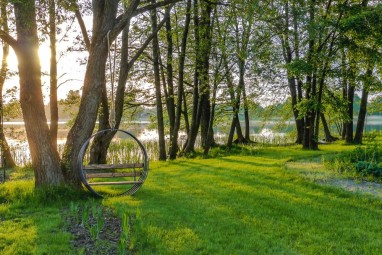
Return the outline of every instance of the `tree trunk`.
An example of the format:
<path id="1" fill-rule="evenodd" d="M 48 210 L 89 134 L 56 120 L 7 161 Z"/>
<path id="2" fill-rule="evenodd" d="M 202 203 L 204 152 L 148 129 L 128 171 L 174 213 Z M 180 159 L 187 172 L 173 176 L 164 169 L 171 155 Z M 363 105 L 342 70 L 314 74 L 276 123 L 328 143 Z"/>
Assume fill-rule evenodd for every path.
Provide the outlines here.
<path id="1" fill-rule="evenodd" d="M 245 88 L 244 77 L 244 67 L 245 63 L 243 63 L 243 70 L 241 73 L 240 71 L 240 76 L 243 76 L 239 79 L 243 81 L 242 89 L 243 87 L 243 94 L 244 112 L 244 117 L 245 129 L 245 133 L 244 138 L 246 142 L 249 142 L 251 140 L 249 136 L 249 114 L 248 103 L 247 94 Z"/>
<path id="2" fill-rule="evenodd" d="M 115 114 L 115 129 L 119 128 L 121 123 L 123 114 L 126 83 L 130 69 L 132 68 L 135 62 L 142 54 L 159 30 L 164 25 L 165 19 L 169 16 L 172 6 L 167 8 L 167 9 L 163 19 L 157 28 L 155 32 L 150 35 L 129 61 L 129 56 L 128 45 L 129 47 L 128 39 L 130 24 L 130 19 L 126 21 L 126 25 L 122 32 L 121 61 L 120 60 L 118 83 L 115 94 L 115 100 L 114 104 Z M 99 163 L 106 162 L 107 152 L 108 149 L 115 132 L 108 133 L 103 133 L 102 135 L 95 137 L 90 150 L 90 163 Z M 102 95 L 101 106 L 101 111 L 99 115 L 99 130 L 104 130 L 110 128 L 109 119 L 109 111 L 108 100 L 106 90 L 106 84 L 105 82 Z"/>
<path id="3" fill-rule="evenodd" d="M 348 92 L 347 87 L 347 80 L 348 79 L 344 78 L 345 81 L 344 82 L 342 86 L 343 86 L 342 89 L 343 96 L 342 96 L 344 101 L 348 101 L 347 96 Z M 342 127 L 341 136 L 342 140 L 345 140 L 347 131 L 346 132 L 347 124 L 346 126 L 346 121 L 342 121 Z"/>
<path id="4" fill-rule="evenodd" d="M 191 0 L 188 0 L 186 10 L 186 18 L 184 27 L 183 32 L 181 44 L 181 50 L 179 58 L 179 76 L 177 96 L 176 110 L 175 114 L 174 125 L 173 131 L 170 137 L 169 156 L 171 160 L 176 158 L 176 154 L 178 150 L 178 138 L 180 126 L 182 107 L 182 100 L 185 104 L 186 99 L 184 95 L 185 94 L 184 89 L 184 75 L 185 61 L 187 42 L 188 35 L 190 22 L 191 10 Z M 183 110 L 187 113 L 187 108 Z"/>
<path id="5" fill-rule="evenodd" d="M 50 118 L 50 133 L 52 146 L 57 149 L 58 118 L 59 119 L 58 113 L 57 90 L 57 69 L 56 46 L 56 5 L 55 0 L 49 0 L 49 24 L 50 50 L 51 54 L 50 63 Z"/>
<path id="6" fill-rule="evenodd" d="M 199 58 L 196 60 L 201 62 L 201 68 L 199 73 L 200 85 L 200 96 L 199 111 L 201 111 L 201 139 L 202 147 L 205 149 L 209 140 L 208 133 L 210 122 L 211 109 L 210 88 L 209 67 L 211 47 L 212 47 L 211 38 L 211 33 L 212 25 L 211 18 L 212 8 L 211 3 L 207 2 L 201 2 L 201 9 L 200 30 L 199 30 L 201 42 L 200 45 Z"/>
<path id="7" fill-rule="evenodd" d="M 351 81 L 347 90 L 348 94 L 347 95 L 348 104 L 347 109 L 347 116 L 348 120 L 344 124 L 346 132 L 345 135 L 345 141 L 348 143 L 353 143 L 353 106 L 354 102 L 355 86 L 353 78 L 351 78 Z"/>
<path id="8" fill-rule="evenodd" d="M 315 132 L 315 125 L 316 109 L 310 107 L 307 111 L 304 124 L 305 124 L 304 132 L 303 149 L 308 149 L 313 150 L 318 149 L 318 142 L 314 136 Z M 307 75 L 306 90 L 306 99 L 309 101 L 316 100 L 317 92 L 317 67 L 314 67 L 313 71 Z M 309 37 L 308 47 L 307 58 L 308 63 L 312 63 L 314 60 L 315 45 L 316 41 L 314 35 L 310 34 Z M 309 22 L 314 25 L 315 19 L 315 1 L 311 0 L 309 4 Z M 312 105 L 315 105 L 315 101 Z"/>
<path id="9" fill-rule="evenodd" d="M 64 166 L 63 170 L 67 180 L 75 185 L 79 185 L 81 184 L 78 172 L 77 159 L 80 149 L 84 143 L 91 135 L 95 125 L 103 87 L 105 79 L 105 66 L 107 55 L 107 50 L 106 33 L 100 38 L 99 36 L 97 42 L 93 42 L 89 55 L 82 95 L 78 114 L 76 118 L 73 126 L 70 130 L 67 139 L 65 151 L 63 158 Z M 93 37 L 93 41 L 98 38 Z"/>
<path id="10" fill-rule="evenodd" d="M 162 100 L 162 96 L 160 82 L 159 57 L 159 46 L 158 37 L 159 36 L 155 35 L 152 42 L 153 44 L 153 50 L 152 48 L 153 59 L 154 79 L 156 98 L 157 122 L 158 136 L 159 156 L 159 160 L 166 160 L 166 150 L 165 143 L 164 124 L 163 113 Z M 151 13 L 152 28 L 153 32 L 156 31 L 157 25 L 157 19 L 156 10 L 153 10 Z M 151 0 L 151 4 L 155 4 L 155 0 Z"/>
<path id="11" fill-rule="evenodd" d="M 287 69 L 288 81 L 288 85 L 291 98 L 291 104 L 295 122 L 297 134 L 296 144 L 302 144 L 304 137 L 304 119 L 299 116 L 299 112 L 297 108 L 297 104 L 301 101 L 302 97 L 302 81 L 296 77 Z M 289 33 L 290 22 L 289 17 L 289 3 L 285 1 L 285 27 L 283 30 L 284 34 L 282 38 L 283 46 L 283 51 L 284 59 L 286 64 L 290 64 L 293 60 L 293 52 L 289 40 L 290 40 Z M 293 3 L 292 9 L 293 17 L 293 38 L 295 59 L 298 61 L 300 58 L 300 54 L 299 49 L 300 39 L 298 33 L 298 19 L 296 7 Z M 297 84 L 295 83 L 297 79 Z"/>
<path id="12" fill-rule="evenodd" d="M 4 133 L 3 124 L 4 119 L 3 118 L 3 87 L 6 79 L 8 66 L 7 60 L 9 53 L 9 45 L 4 42 L 3 45 L 3 51 L 1 64 L 0 75 L 0 113 L 1 111 L 0 120 L 0 143 L 2 155 L 6 168 L 12 168 L 16 166 L 16 164 L 12 156 Z M 3 29 L 7 34 L 9 32 L 6 8 L 6 2 L 1 2 L 0 9 Z"/>
<path id="13" fill-rule="evenodd" d="M 90 157 L 89 164 L 107 164 L 107 150 L 112 139 L 115 133 L 116 132 L 104 132 L 99 135 L 95 136 L 90 148 Z M 101 105 L 99 111 L 99 126 L 98 131 L 110 129 L 109 116 L 109 110 L 107 93 L 106 82 L 104 82 L 102 91 L 101 100 Z"/>
<path id="14" fill-rule="evenodd" d="M 301 117 L 300 119 L 298 108 L 297 110 L 298 97 L 296 89 L 296 81 L 294 77 L 290 77 L 289 79 L 288 77 L 288 83 L 290 91 L 291 97 L 292 109 L 294 117 L 296 128 L 297 134 L 297 138 L 296 143 L 298 144 L 302 144 L 304 131 L 304 121 Z"/>
<path id="15" fill-rule="evenodd" d="M 221 68 L 222 60 L 220 60 L 218 65 L 215 68 L 214 75 L 214 79 L 212 95 L 212 102 L 211 109 L 210 118 L 207 135 L 207 142 L 204 149 L 204 154 L 207 156 L 209 151 L 214 144 L 213 135 L 213 127 L 215 115 L 216 100 L 219 81 L 218 80 L 220 68 Z"/>
<path id="16" fill-rule="evenodd" d="M 78 172 L 78 158 L 79 152 L 83 144 L 92 135 L 96 121 L 101 98 L 102 91 L 105 81 L 105 70 L 108 50 L 107 39 L 107 33 L 114 28 L 118 4 L 119 1 L 115 0 L 103 1 L 93 1 L 93 33 L 85 75 L 84 84 L 78 114 L 73 125 L 68 134 L 63 157 L 62 162 L 63 171 L 67 181 L 78 187 L 81 187 L 81 181 Z M 132 1 L 127 12 L 135 10 L 137 3 Z"/>
<path id="17" fill-rule="evenodd" d="M 16 54 L 18 59 L 20 83 L 20 102 L 24 118 L 26 132 L 31 154 L 35 177 L 35 186 L 55 185 L 59 185 L 63 183 L 63 176 L 60 168 L 58 150 L 53 147 L 50 138 L 50 133 L 45 114 L 43 100 L 41 85 L 41 70 L 38 52 L 38 43 L 36 19 L 35 2 L 30 0 L 19 3 L 14 3 L 17 35 L 17 45 Z"/>
<path id="18" fill-rule="evenodd" d="M 314 150 L 318 148 L 318 143 L 317 139 L 316 141 L 314 136 L 315 130 L 315 121 L 316 113 L 314 109 L 308 109 L 304 121 L 305 127 L 304 125 L 304 130 L 303 149 L 305 149 Z M 314 99 L 316 95 L 316 79 L 315 74 L 311 75 L 308 75 L 307 80 L 307 89 L 306 93 L 307 97 L 307 100 L 314 100 Z"/>
<path id="19" fill-rule="evenodd" d="M 362 93 L 360 107 L 357 123 L 355 136 L 354 139 L 354 143 L 359 144 L 363 143 L 362 142 L 364 128 L 366 115 L 367 111 L 367 103 L 369 91 L 368 92 L 367 84 L 364 84 L 364 86 L 362 90 Z M 370 69 L 366 72 L 371 75 L 372 70 L 371 71 Z"/>
<path id="20" fill-rule="evenodd" d="M 231 147 L 232 145 L 235 131 L 235 129 L 238 137 L 236 141 L 237 142 L 242 143 L 246 140 L 245 139 L 242 133 L 239 117 L 238 113 L 240 109 L 241 88 L 240 83 L 235 90 L 232 77 L 230 74 L 230 70 L 228 66 L 227 56 L 223 53 L 223 62 L 226 73 L 227 78 L 227 85 L 230 96 L 232 108 L 232 119 L 229 133 L 227 143 L 227 147 Z M 236 91 L 236 95 L 235 97 L 235 93 Z"/>
<path id="21" fill-rule="evenodd" d="M 323 126 L 325 135 L 325 140 L 328 142 L 332 142 L 336 140 L 338 140 L 338 138 L 334 137 L 331 135 L 329 127 L 325 117 L 323 113 L 321 111 L 320 116 Z"/>
<path id="22" fill-rule="evenodd" d="M 201 111 L 198 111 L 199 93 L 199 87 L 200 83 L 198 78 L 199 76 L 200 64 L 198 60 L 197 61 L 199 54 L 200 48 L 199 25 L 199 17 L 198 4 L 198 0 L 194 0 L 193 10 L 194 20 L 193 18 L 194 24 L 194 32 L 195 40 L 194 44 L 195 52 L 195 58 L 194 83 L 193 94 L 192 113 L 192 117 L 190 125 L 190 132 L 189 130 L 187 141 L 183 150 L 185 154 L 193 152 L 197 136 L 200 123 L 200 117 Z"/>
<path id="23" fill-rule="evenodd" d="M 169 119 L 170 129 L 170 137 L 173 132 L 174 132 L 175 120 L 175 97 L 174 93 L 173 70 L 173 50 L 172 27 L 171 20 L 170 16 L 166 18 L 166 28 L 167 50 L 167 61 L 166 65 L 167 83 L 168 90 L 167 94 L 166 103 Z"/>

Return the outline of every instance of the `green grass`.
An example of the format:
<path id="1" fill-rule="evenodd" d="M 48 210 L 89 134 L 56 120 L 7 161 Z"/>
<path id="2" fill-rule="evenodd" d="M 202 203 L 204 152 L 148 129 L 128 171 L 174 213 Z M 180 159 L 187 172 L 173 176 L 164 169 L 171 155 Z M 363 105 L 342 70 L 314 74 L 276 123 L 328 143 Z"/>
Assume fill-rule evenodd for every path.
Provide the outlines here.
<path id="1" fill-rule="evenodd" d="M 73 249 L 70 244 L 71 236 L 66 230 L 62 215 L 62 211 L 66 206 L 68 199 L 72 199 L 79 196 L 65 188 L 58 188 L 54 190 L 34 190 L 34 185 L 32 177 L 33 171 L 29 169 L 18 169 L 8 173 L 12 179 L 0 185 L 0 254 L 73 254 Z M 69 195 L 68 191 L 73 194 Z"/>
<path id="2" fill-rule="evenodd" d="M 298 146 L 257 148 L 242 149 L 241 155 L 237 155 L 214 158 L 183 159 L 164 163 L 152 162 L 149 176 L 144 185 L 133 197 L 123 196 L 96 201 L 114 209 L 121 216 L 123 212 L 131 216 L 132 224 L 129 230 L 129 247 L 137 254 L 380 254 L 382 247 L 382 201 L 376 198 L 355 194 L 327 186 L 322 186 L 302 176 L 300 172 L 316 174 L 325 174 L 317 159 L 325 154 L 329 155 L 342 150 L 351 150 L 355 147 L 336 144 L 321 146 L 319 151 L 302 151 Z M 64 231 L 64 225 L 61 212 L 66 203 L 47 203 L 44 195 L 32 193 L 32 181 L 19 179 L 0 186 L 0 199 L 3 203 L 0 208 L 0 250 L 5 249 L 1 254 L 71 254 L 70 235 Z M 308 157 L 314 164 L 285 165 Z M 63 201 L 76 200 L 68 193 Z M 225 152 L 215 152 L 217 156 Z"/>

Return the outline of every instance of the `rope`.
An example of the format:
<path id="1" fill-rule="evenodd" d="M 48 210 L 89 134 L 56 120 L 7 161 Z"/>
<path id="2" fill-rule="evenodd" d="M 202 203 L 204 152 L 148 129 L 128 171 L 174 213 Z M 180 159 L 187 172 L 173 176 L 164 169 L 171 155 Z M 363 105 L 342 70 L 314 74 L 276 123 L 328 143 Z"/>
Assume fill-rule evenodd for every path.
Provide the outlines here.
<path id="1" fill-rule="evenodd" d="M 1 150 L 0 154 L 1 152 L 0 158 L 1 156 L 1 165 L 3 172 L 2 180 L 0 180 L 4 183 L 5 183 L 6 177 L 5 164 L 5 157 L 4 150 L 3 150 L 5 146 L 4 145 L 4 140 L 2 139 L 1 138 L 0 150 Z M 0 117 L 0 130 L 3 135 L 4 132 L 4 122 L 3 124 L 4 118 L 4 107 L 3 102 L 1 97 L 0 101 L 1 100 L 0 104 L 1 108 Z M 5 139 L 5 135 L 4 138 Z"/>
<path id="2" fill-rule="evenodd" d="M 110 30 L 107 34 L 108 51 L 109 65 L 110 76 L 111 88 L 111 96 L 110 109 L 109 120 L 109 124 L 112 129 L 114 129 L 116 124 L 115 115 L 115 108 L 114 89 L 115 72 L 116 60 L 115 56 L 116 48 L 116 41 L 114 44 L 114 51 L 113 66 L 112 64 L 112 60 L 110 46 L 110 35 L 109 37 L 110 32 Z"/>

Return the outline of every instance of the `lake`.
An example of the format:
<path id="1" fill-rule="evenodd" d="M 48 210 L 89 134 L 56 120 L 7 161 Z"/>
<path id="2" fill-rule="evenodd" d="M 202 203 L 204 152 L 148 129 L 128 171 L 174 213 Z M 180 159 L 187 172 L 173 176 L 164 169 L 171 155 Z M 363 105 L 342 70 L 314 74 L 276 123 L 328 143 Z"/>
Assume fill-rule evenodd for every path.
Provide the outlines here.
<path id="1" fill-rule="evenodd" d="M 251 139 L 256 142 L 262 144 L 286 144 L 295 142 L 295 137 L 291 132 L 294 128 L 294 121 L 290 120 L 282 123 L 282 128 L 278 128 L 280 125 L 280 121 L 275 119 L 265 123 L 259 120 L 254 120 L 250 122 L 251 129 L 250 132 Z M 4 122 L 4 128 L 6 136 L 12 152 L 18 165 L 24 165 L 30 162 L 30 154 L 28 144 L 27 145 L 24 126 L 24 122 L 20 121 L 13 121 L 9 122 Z M 155 159 L 157 148 L 155 148 L 158 135 L 156 130 L 148 129 L 149 121 L 136 121 L 134 122 L 124 123 L 125 129 L 137 136 L 138 139 L 148 148 L 148 152 L 151 159 Z M 382 116 L 367 116 L 365 127 L 366 132 L 373 130 L 382 130 Z M 59 124 L 58 141 L 59 149 L 61 151 L 66 141 L 66 136 L 69 129 L 67 125 L 67 121 L 60 121 Z M 226 143 L 228 129 L 220 127 L 215 129 L 215 141 L 220 144 Z M 180 145 L 182 146 L 185 142 L 187 136 L 185 132 L 181 132 L 179 138 Z M 333 125 L 332 131 L 335 136 L 337 136 L 335 127 Z M 356 125 L 357 118 L 354 118 L 354 129 Z M 166 139 L 168 142 L 169 138 L 167 135 Z M 242 122 L 242 127 L 245 125 Z"/>

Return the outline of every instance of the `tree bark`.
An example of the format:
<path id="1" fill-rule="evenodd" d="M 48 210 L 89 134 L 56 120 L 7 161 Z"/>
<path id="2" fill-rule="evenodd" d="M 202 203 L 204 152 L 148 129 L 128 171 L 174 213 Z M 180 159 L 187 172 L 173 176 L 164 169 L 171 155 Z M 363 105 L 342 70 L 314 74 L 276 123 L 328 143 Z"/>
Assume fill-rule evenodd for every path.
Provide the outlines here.
<path id="1" fill-rule="evenodd" d="M 345 135 L 345 141 L 348 143 L 353 143 L 353 110 L 354 100 L 355 88 L 354 79 L 352 78 L 350 78 L 350 82 L 348 87 L 347 90 L 347 98 L 348 102 L 347 111 L 347 117 L 348 119 L 344 124 L 346 132 Z"/>
<path id="2" fill-rule="evenodd" d="M 306 99 L 311 102 L 316 100 L 317 90 L 317 67 L 313 64 L 314 58 L 315 46 L 316 40 L 314 34 L 309 34 L 308 48 L 307 57 L 307 62 L 310 63 L 314 66 L 312 71 L 307 75 L 306 88 L 307 86 L 306 93 Z M 303 149 L 308 149 L 313 150 L 318 149 L 318 141 L 314 138 L 315 130 L 315 124 L 316 110 L 310 105 L 306 114 L 304 123 L 305 125 L 304 130 Z M 311 0 L 309 4 L 309 20 L 310 24 L 314 24 L 315 18 L 315 0 Z M 312 106 L 313 105 L 317 102 L 313 102 Z"/>
<path id="3" fill-rule="evenodd" d="M 115 133 L 116 132 L 104 132 L 99 135 L 95 136 L 90 148 L 90 157 L 89 164 L 107 164 L 107 150 L 112 139 Z M 109 121 L 109 103 L 107 93 L 106 82 L 104 82 L 102 90 L 101 101 L 101 105 L 99 111 L 99 126 L 98 131 L 109 129 L 111 129 Z"/>
<path id="4" fill-rule="evenodd" d="M 35 2 L 31 0 L 27 0 L 22 3 L 14 3 L 16 23 L 17 37 L 17 47 L 15 50 L 18 60 L 19 66 L 20 88 L 20 102 L 24 118 L 25 126 L 32 159 L 32 164 L 34 169 L 36 186 L 55 185 L 59 185 L 63 183 L 63 176 L 60 168 L 58 150 L 53 147 L 50 138 L 50 133 L 45 114 L 43 100 L 41 85 L 41 68 L 38 53 L 38 43 L 36 19 Z"/>
<path id="5" fill-rule="evenodd" d="M 191 0 L 187 0 L 186 16 L 181 43 L 181 50 L 179 58 L 179 66 L 178 70 L 179 74 L 177 97 L 176 110 L 175 115 L 173 132 L 170 136 L 169 159 L 175 159 L 178 149 L 178 140 L 180 125 L 183 99 L 185 104 L 184 79 L 184 73 L 187 42 L 188 35 L 191 18 Z M 187 108 L 183 111 L 187 112 Z"/>
<path id="6" fill-rule="evenodd" d="M 6 168 L 12 168 L 16 166 L 16 164 L 11 154 L 8 143 L 5 136 L 3 126 L 3 106 L 4 108 L 3 101 L 3 87 L 6 79 L 8 66 L 7 60 L 9 53 L 9 45 L 5 42 L 3 42 L 1 67 L 0 72 L 0 113 L 1 111 L 0 120 L 1 125 L 0 128 L 0 143 L 2 155 L 2 160 Z M 7 33 L 9 32 L 8 23 L 8 18 L 6 10 L 6 3 L 2 2 L 0 6 L 1 17 L 2 21 L 3 30 Z"/>
<path id="7" fill-rule="evenodd" d="M 174 132 L 175 120 L 175 97 L 174 93 L 173 70 L 173 50 L 172 27 L 171 20 L 170 16 L 166 18 L 166 28 L 167 50 L 167 61 L 166 65 L 167 83 L 167 89 L 168 87 L 166 102 L 167 109 L 169 118 L 170 130 L 170 137 L 173 132 Z"/>
<path id="8" fill-rule="evenodd" d="M 289 91 L 291 96 L 291 104 L 295 122 L 297 134 L 296 144 L 302 144 L 304 136 L 304 119 L 299 116 L 299 111 L 297 108 L 297 104 L 301 101 L 302 97 L 302 81 L 296 77 L 287 69 Z M 290 40 L 289 33 L 289 4 L 287 1 L 285 4 L 285 27 L 283 30 L 283 35 L 282 39 L 283 51 L 284 59 L 286 64 L 291 64 L 293 60 L 293 52 L 289 40 Z M 298 34 L 298 26 L 296 6 L 293 4 L 292 10 L 293 14 L 293 35 L 294 51 L 295 59 L 298 61 L 300 58 L 299 48 L 300 40 Z"/>
<path id="9" fill-rule="evenodd" d="M 57 89 L 57 68 L 56 45 L 56 5 L 55 0 L 49 0 L 49 26 L 50 50 L 51 54 L 50 63 L 50 118 L 50 134 L 52 146 L 57 149 L 58 120 L 59 119 L 58 112 Z"/>
<path id="10" fill-rule="evenodd" d="M 220 59 L 219 64 L 215 66 L 214 74 L 214 78 L 212 94 L 212 102 L 211 107 L 210 120 L 207 135 L 207 141 L 206 145 L 204 149 L 204 154 L 208 156 L 209 151 L 214 144 L 213 135 L 213 127 L 215 115 L 215 111 L 216 105 L 218 85 L 220 81 L 219 80 L 219 73 L 222 63 L 222 59 Z"/>
<path id="11" fill-rule="evenodd" d="M 321 111 L 320 113 L 320 117 L 323 125 L 325 136 L 325 140 L 328 142 L 332 142 L 336 140 L 337 140 L 339 139 L 331 135 L 331 133 L 327 122 L 325 116 Z"/>
<path id="12" fill-rule="evenodd" d="M 153 44 L 152 52 L 153 56 L 154 81 L 155 87 L 156 100 L 157 122 L 158 137 L 159 155 L 159 160 L 166 160 L 166 151 L 165 142 L 164 123 L 163 115 L 162 96 L 160 83 L 159 57 L 159 46 L 158 37 L 159 36 L 155 35 L 152 42 Z M 153 10 L 151 13 L 152 28 L 153 32 L 156 31 L 157 25 L 157 19 L 156 10 Z M 151 4 L 155 4 L 155 0 L 151 0 Z"/>
<path id="13" fill-rule="evenodd" d="M 243 94 L 244 108 L 245 126 L 245 136 L 244 136 L 246 141 L 249 142 L 250 142 L 250 123 L 248 101 L 247 97 L 246 92 L 245 86 L 244 85 Z"/>
<path id="14" fill-rule="evenodd" d="M 194 32 L 195 40 L 194 44 L 195 52 L 194 77 L 193 91 L 192 96 L 193 96 L 192 109 L 192 115 L 190 126 L 190 130 L 188 134 L 187 141 L 183 150 L 185 154 L 193 152 L 199 128 L 200 122 L 200 117 L 201 111 L 198 111 L 199 93 L 199 86 L 200 82 L 198 78 L 199 76 L 200 63 L 197 61 L 199 54 L 200 48 L 199 25 L 199 19 L 198 0 L 194 0 L 193 10 Z"/>
<path id="15" fill-rule="evenodd" d="M 86 70 L 83 89 L 78 114 L 73 125 L 68 134 L 62 161 L 62 167 L 66 180 L 76 186 L 81 188 L 81 181 L 79 175 L 78 164 L 77 166 L 79 152 L 83 144 L 91 135 L 95 125 L 103 88 L 105 81 L 105 71 L 108 48 L 107 41 L 107 33 L 111 30 L 111 41 L 113 41 L 121 28 L 116 28 L 116 15 L 119 0 L 99 0 L 93 2 L 93 27 L 92 38 Z M 125 14 L 132 14 L 137 7 L 139 1 L 132 1 L 129 6 Z"/>
<path id="16" fill-rule="evenodd" d="M 355 136 L 354 137 L 354 143 L 359 144 L 363 143 L 362 142 L 363 134 L 365 123 L 366 116 L 367 112 L 367 104 L 369 91 L 368 86 L 369 85 L 364 82 L 361 98 L 360 107 L 357 123 Z M 367 72 L 367 77 L 371 77 L 372 73 L 372 69 L 368 69 Z"/>
<path id="17" fill-rule="evenodd" d="M 198 109 L 198 111 L 201 111 L 201 120 L 200 124 L 201 128 L 201 143 L 203 148 L 205 149 L 207 145 L 209 139 L 208 135 L 208 131 L 210 124 L 211 107 L 210 90 L 210 82 L 209 73 L 211 45 L 211 33 L 212 25 L 211 18 L 212 8 L 211 3 L 207 2 L 200 2 L 201 7 L 200 30 L 199 30 L 201 42 L 200 45 L 199 58 L 196 60 L 201 62 L 201 68 L 199 73 L 200 87 L 200 98 Z"/>

